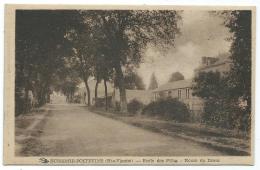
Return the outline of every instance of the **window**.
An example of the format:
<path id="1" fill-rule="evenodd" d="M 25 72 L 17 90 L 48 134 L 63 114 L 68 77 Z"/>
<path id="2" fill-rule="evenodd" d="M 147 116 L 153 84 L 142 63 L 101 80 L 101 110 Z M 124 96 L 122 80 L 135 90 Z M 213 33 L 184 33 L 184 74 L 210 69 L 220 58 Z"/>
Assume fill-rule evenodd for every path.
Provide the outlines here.
<path id="1" fill-rule="evenodd" d="M 181 89 L 178 89 L 178 97 L 180 100 L 181 96 Z"/>
<path id="2" fill-rule="evenodd" d="M 189 91 L 191 90 L 188 88 L 186 90 L 186 98 L 189 99 L 190 95 Z"/>

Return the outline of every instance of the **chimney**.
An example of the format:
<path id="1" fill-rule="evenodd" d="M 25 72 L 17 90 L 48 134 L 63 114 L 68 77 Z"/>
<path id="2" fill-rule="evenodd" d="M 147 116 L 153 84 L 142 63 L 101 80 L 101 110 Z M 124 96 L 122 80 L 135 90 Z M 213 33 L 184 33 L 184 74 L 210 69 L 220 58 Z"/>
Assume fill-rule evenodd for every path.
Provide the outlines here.
<path id="1" fill-rule="evenodd" d="M 217 58 L 213 57 L 207 57 L 203 56 L 202 59 L 202 64 L 203 66 L 207 66 L 213 64 L 217 61 Z"/>

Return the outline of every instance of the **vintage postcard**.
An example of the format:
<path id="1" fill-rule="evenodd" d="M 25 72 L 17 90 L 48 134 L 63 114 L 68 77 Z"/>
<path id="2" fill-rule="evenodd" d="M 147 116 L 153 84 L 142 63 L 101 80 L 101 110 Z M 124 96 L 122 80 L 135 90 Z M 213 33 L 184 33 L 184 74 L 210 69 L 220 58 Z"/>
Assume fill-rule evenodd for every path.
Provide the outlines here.
<path id="1" fill-rule="evenodd" d="M 255 29 L 255 7 L 243 6 L 99 6 L 74 5 L 5 5 L 5 47 L 4 160 L 4 164 L 35 165 L 254 165 L 254 127 Z"/>

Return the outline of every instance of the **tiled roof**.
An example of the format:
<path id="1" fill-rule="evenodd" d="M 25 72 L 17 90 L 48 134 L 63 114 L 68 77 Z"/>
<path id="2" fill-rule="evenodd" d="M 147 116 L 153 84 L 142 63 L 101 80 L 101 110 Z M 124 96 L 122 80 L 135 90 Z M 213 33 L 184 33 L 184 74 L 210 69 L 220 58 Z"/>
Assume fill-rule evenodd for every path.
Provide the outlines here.
<path id="1" fill-rule="evenodd" d="M 153 92 L 157 92 L 161 91 L 170 90 L 183 88 L 192 87 L 192 79 L 188 79 L 186 80 L 182 80 L 169 83 L 159 86 L 157 89 L 153 90 Z"/>
<path id="2" fill-rule="evenodd" d="M 230 54 L 228 53 L 222 53 L 224 54 L 219 54 L 217 57 L 217 61 L 209 65 L 202 65 L 195 69 L 195 71 L 201 70 L 217 66 L 227 63 L 231 63 Z"/>

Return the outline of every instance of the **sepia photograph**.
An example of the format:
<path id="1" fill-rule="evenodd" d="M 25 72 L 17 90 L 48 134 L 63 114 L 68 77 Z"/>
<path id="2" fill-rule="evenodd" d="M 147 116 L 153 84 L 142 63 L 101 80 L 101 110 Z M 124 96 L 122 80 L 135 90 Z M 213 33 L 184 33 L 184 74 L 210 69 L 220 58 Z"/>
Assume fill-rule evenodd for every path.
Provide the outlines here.
<path id="1" fill-rule="evenodd" d="M 7 5 L 5 13 L 5 81 L 4 158 L 7 164 L 86 164 L 146 164 L 150 165 L 157 164 L 167 165 L 204 164 L 208 165 L 233 164 L 253 165 L 254 149 L 254 105 L 255 7 L 204 7 L 146 6 L 95 6 Z"/>

